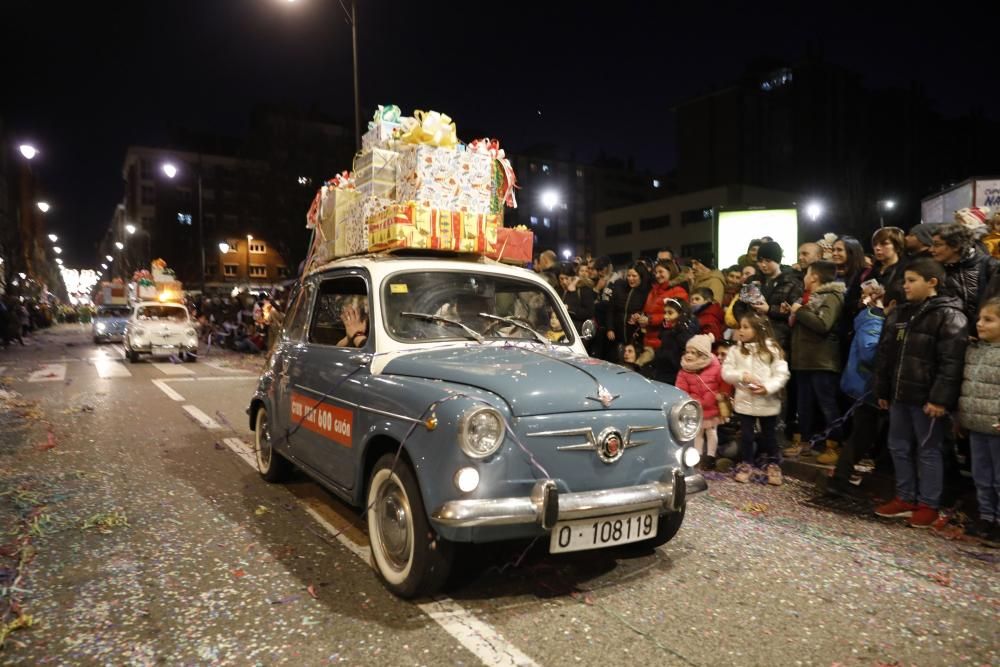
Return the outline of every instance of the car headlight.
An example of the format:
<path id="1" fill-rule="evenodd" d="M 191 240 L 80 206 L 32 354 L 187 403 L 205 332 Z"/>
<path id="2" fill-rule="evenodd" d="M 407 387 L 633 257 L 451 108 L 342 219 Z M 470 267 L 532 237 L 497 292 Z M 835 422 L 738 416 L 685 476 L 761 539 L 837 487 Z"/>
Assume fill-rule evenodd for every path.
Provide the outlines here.
<path id="1" fill-rule="evenodd" d="M 96 324 L 96 328 L 98 332 L 104 332 L 106 329 L 106 325 L 102 322 L 100 322 Z"/>
<path id="2" fill-rule="evenodd" d="M 471 458 L 480 459 L 490 456 L 497 451 L 503 442 L 505 425 L 502 415 L 494 407 L 474 407 L 465 412 L 459 422 L 458 440 L 463 451 Z"/>
<path id="3" fill-rule="evenodd" d="M 670 409 L 669 418 L 670 430 L 678 442 L 685 442 L 693 440 L 702 424 L 702 407 L 697 401 L 689 399 L 676 404 Z"/>

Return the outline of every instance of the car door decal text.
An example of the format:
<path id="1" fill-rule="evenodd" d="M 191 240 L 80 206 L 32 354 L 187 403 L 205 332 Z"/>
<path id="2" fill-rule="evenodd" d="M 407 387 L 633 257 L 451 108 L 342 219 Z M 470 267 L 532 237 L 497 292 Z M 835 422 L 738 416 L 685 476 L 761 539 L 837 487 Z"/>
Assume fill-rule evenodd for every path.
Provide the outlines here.
<path id="1" fill-rule="evenodd" d="M 291 397 L 291 416 L 293 423 L 301 422 L 303 427 L 346 447 L 352 447 L 353 412 L 349 410 L 323 403 L 317 404 L 317 400 L 298 393 L 292 392 Z"/>

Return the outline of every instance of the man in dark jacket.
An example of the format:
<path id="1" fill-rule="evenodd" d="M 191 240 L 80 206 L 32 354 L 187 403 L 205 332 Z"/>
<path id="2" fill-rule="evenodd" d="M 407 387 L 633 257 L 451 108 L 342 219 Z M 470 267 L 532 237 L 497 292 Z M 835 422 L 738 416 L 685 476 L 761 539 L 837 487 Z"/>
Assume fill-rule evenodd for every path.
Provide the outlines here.
<path id="1" fill-rule="evenodd" d="M 978 310 L 990 282 L 997 272 L 998 262 L 979 248 L 976 244 L 971 230 L 957 222 L 936 227 L 933 231 L 931 253 L 935 259 L 945 267 L 946 276 L 942 291 L 956 296 L 962 301 L 963 310 L 969 322 L 975 322 L 978 318 Z"/>
<path id="2" fill-rule="evenodd" d="M 757 267 L 763 279 L 759 290 L 767 303 L 751 306 L 739 302 L 734 308 L 734 313 L 738 320 L 750 308 L 768 317 L 777 341 L 781 346 L 787 359 L 789 355 L 791 333 L 788 324 L 789 306 L 800 300 L 803 294 L 803 286 L 800 278 L 796 273 L 782 271 L 781 264 L 783 253 L 781 246 L 775 241 L 762 243 L 757 252 Z"/>
<path id="3" fill-rule="evenodd" d="M 947 413 L 957 405 L 961 386 L 968 327 L 961 300 L 953 296 L 937 294 L 937 289 L 945 277 L 943 268 L 933 260 L 921 259 L 913 262 L 907 269 L 905 286 L 908 302 L 891 313 L 884 325 L 879 345 L 874 390 L 880 408 L 890 410 L 889 446 L 895 468 L 897 498 L 876 509 L 876 514 L 886 517 L 909 517 L 911 526 L 927 527 L 937 520 L 943 485 L 944 469 L 942 451 Z"/>

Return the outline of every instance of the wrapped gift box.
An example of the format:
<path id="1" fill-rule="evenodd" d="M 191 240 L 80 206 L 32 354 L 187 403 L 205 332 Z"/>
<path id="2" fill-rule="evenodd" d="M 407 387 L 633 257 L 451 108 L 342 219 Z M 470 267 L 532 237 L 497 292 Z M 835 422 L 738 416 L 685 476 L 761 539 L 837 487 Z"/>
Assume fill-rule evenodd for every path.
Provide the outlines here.
<path id="1" fill-rule="evenodd" d="M 492 258 L 506 263 L 517 264 L 523 264 L 530 263 L 533 259 L 533 239 L 534 235 L 532 231 L 501 227 L 497 231 L 497 239 L 494 252 L 486 254 Z"/>
<path id="2" fill-rule="evenodd" d="M 343 220 L 352 206 L 357 203 L 361 196 L 357 190 L 341 189 L 325 186 L 322 190 L 322 196 L 319 214 L 319 221 L 323 236 L 327 242 L 335 241 L 338 221 Z"/>
<path id="3" fill-rule="evenodd" d="M 362 137 L 362 150 L 379 149 L 390 149 L 401 131 L 401 124 L 396 122 L 382 121 L 378 121 L 369 123 L 369 129 Z"/>
<path id="4" fill-rule="evenodd" d="M 385 198 L 377 197 L 365 197 L 357 199 L 348 209 L 343 219 L 338 221 L 334 235 L 333 256 L 343 256 L 367 252 L 370 250 L 369 245 L 368 221 L 391 206 L 393 201 Z"/>
<path id="5" fill-rule="evenodd" d="M 420 205 L 414 202 L 394 205 L 369 220 L 369 248 L 373 251 L 378 251 L 399 248 L 416 248 L 446 250 L 483 254 L 496 249 L 497 216 L 437 209 Z"/>
<path id="6" fill-rule="evenodd" d="M 412 201 L 427 208 L 483 214 L 489 213 L 493 179 L 492 160 L 488 155 L 425 145 L 414 145 L 401 148 L 398 166 L 397 199 L 401 201 Z"/>
<path id="7" fill-rule="evenodd" d="M 144 300 L 155 300 L 158 295 L 156 285 L 138 285 L 137 290 L 138 298 Z"/>
<path id="8" fill-rule="evenodd" d="M 357 190 L 364 197 L 381 197 L 392 198 L 395 193 L 397 181 L 397 169 L 399 154 L 395 151 L 380 149 L 362 150 L 356 160 L 354 174 Z"/>
<path id="9" fill-rule="evenodd" d="M 453 158 L 453 170 L 458 182 L 457 200 L 451 208 L 474 213 L 494 213 L 490 209 L 490 203 L 493 186 L 493 160 L 489 155 L 464 151 L 458 151 Z"/>

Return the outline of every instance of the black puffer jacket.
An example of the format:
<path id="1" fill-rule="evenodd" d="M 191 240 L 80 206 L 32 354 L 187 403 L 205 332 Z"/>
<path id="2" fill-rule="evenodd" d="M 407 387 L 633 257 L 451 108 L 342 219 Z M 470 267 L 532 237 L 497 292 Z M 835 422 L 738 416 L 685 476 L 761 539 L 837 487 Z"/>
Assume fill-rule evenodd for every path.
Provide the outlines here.
<path id="1" fill-rule="evenodd" d="M 591 287 L 584 285 L 577 285 L 576 290 L 572 291 L 560 290 L 561 297 L 569 312 L 572 321 L 578 333 L 582 331 L 582 326 L 585 321 L 594 317 L 596 295 L 594 291 Z"/>
<path id="2" fill-rule="evenodd" d="M 627 280 L 623 279 L 614 283 L 611 299 L 607 309 L 607 317 L 605 324 L 607 329 L 614 331 L 617 343 L 627 343 L 638 329 L 638 325 L 627 325 L 627 321 L 632 313 L 641 313 L 645 304 L 649 290 L 648 286 L 641 284 L 634 288 L 629 286 Z"/>
<path id="3" fill-rule="evenodd" d="M 944 291 L 957 297 L 963 302 L 963 309 L 969 321 L 973 323 L 977 320 L 977 313 L 987 286 L 997 271 L 998 261 L 977 248 L 972 248 L 963 259 L 956 263 L 945 266 L 946 275 Z"/>
<path id="4" fill-rule="evenodd" d="M 962 301 L 956 297 L 939 295 L 920 303 L 909 303 L 895 309 L 884 324 L 877 355 L 874 389 L 876 398 L 916 405 L 931 403 L 952 409 L 956 406 L 961 388 L 963 367 L 968 334 L 968 321 L 962 309 Z"/>
<path id="5" fill-rule="evenodd" d="M 680 369 L 681 358 L 684 354 L 687 342 L 695 335 L 700 334 L 700 327 L 696 318 L 692 317 L 685 322 L 680 322 L 671 328 L 661 327 L 659 334 L 661 343 L 655 354 L 653 365 L 655 370 L 654 375 L 655 380 L 669 384 L 674 384 Z"/>
<path id="6" fill-rule="evenodd" d="M 776 277 L 760 282 L 760 290 L 769 307 L 768 317 L 777 341 L 787 356 L 790 348 L 791 331 L 788 322 L 789 314 L 781 312 L 780 308 L 782 303 L 794 304 L 803 297 L 803 285 L 802 278 L 798 273 L 781 271 Z M 742 302 L 738 302 L 734 307 L 734 315 L 737 320 L 749 312 L 754 312 L 750 306 Z"/>

